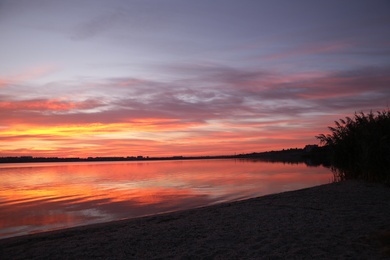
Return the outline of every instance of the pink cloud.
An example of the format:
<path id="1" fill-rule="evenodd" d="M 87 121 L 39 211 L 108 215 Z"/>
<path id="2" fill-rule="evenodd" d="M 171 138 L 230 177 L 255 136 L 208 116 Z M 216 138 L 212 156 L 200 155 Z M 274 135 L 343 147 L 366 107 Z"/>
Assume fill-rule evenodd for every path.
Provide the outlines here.
<path id="1" fill-rule="evenodd" d="M 57 69 L 57 66 L 51 65 L 40 65 L 42 66 L 37 66 L 15 74 L 0 76 L 0 87 L 5 87 L 11 84 L 16 83 L 24 82 L 40 78 L 52 72 Z"/>
<path id="2" fill-rule="evenodd" d="M 37 99 L 33 100 L 11 101 L 0 101 L 0 108 L 4 110 L 13 111 L 21 111 L 26 110 L 42 112 L 46 111 L 55 112 L 61 112 L 74 110 L 79 109 L 88 109 L 95 108 L 101 106 L 100 102 L 96 100 L 74 101 L 69 100 L 57 99 L 48 100 L 42 99 Z"/>

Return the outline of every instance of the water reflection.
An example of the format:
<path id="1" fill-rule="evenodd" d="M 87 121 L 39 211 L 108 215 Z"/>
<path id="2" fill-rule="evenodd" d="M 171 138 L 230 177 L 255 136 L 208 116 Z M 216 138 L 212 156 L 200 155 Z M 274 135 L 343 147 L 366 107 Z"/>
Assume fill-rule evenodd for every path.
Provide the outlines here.
<path id="1" fill-rule="evenodd" d="M 284 164 L 230 159 L 226 160 L 155 161 L 145 162 L 57 163 L 0 165 L 0 238 L 94 223 L 103 222 L 202 206 L 227 201 L 243 199 L 267 194 L 313 186 L 330 182 L 333 176 L 330 170 L 322 167 L 310 168 L 303 164 L 288 165 Z"/>

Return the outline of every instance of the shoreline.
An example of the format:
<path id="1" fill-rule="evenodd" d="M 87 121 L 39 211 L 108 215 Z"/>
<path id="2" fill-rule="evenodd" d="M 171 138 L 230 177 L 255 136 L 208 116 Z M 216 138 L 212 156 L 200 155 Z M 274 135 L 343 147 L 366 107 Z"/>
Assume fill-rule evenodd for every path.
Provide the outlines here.
<path id="1" fill-rule="evenodd" d="M 106 258 L 122 259 L 159 258 L 214 258 L 218 259 L 259 258 L 359 258 L 386 258 L 381 249 L 380 237 L 383 232 L 390 231 L 390 188 L 383 185 L 356 181 L 345 181 L 239 201 L 156 215 L 96 224 L 15 237 L 0 239 L 0 259 L 27 259 Z"/>

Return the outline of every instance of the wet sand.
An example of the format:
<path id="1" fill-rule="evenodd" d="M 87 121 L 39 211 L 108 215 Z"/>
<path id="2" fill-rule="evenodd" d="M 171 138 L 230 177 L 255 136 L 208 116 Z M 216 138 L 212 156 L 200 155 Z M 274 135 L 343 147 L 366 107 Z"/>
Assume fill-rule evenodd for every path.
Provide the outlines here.
<path id="1" fill-rule="evenodd" d="M 383 234 L 390 234 L 390 188 L 383 185 L 351 181 L 318 186 L 301 190 L 276 194 L 242 201 L 154 216 L 93 225 L 0 240 L 0 259 L 153 259 L 284 259 L 390 259 L 381 243 Z"/>

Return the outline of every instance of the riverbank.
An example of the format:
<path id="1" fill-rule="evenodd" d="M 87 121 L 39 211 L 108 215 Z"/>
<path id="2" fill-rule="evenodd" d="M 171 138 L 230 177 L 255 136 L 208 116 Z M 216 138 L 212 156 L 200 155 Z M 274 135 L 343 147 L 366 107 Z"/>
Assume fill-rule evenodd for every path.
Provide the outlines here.
<path id="1" fill-rule="evenodd" d="M 390 230 L 390 188 L 382 185 L 352 181 L 346 181 L 295 191 L 271 195 L 247 200 L 161 215 L 94 225 L 0 240 L 0 259 L 80 259 L 84 258 L 113 259 L 141 259 L 202 258 L 221 259 L 276 258 L 334 258 L 371 259 L 386 258 L 381 236 Z"/>

